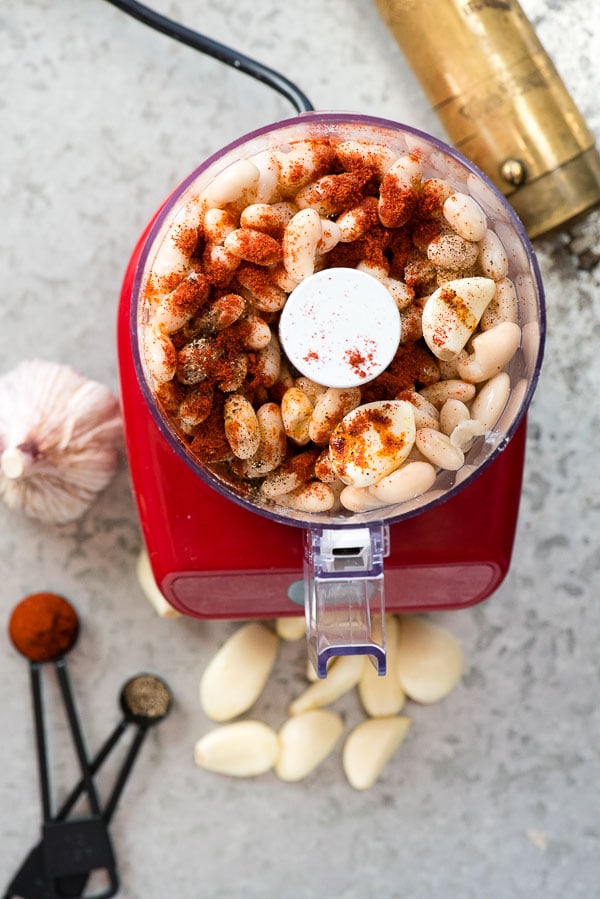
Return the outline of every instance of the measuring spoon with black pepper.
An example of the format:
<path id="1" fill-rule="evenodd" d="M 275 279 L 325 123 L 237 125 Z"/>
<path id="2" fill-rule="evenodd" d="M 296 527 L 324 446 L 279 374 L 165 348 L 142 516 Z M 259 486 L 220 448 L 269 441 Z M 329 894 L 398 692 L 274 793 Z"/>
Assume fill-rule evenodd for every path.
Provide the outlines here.
<path id="1" fill-rule="evenodd" d="M 95 774 L 112 751 L 130 724 L 136 725 L 137 730 L 118 775 L 103 815 L 107 826 L 115 811 L 126 782 L 148 729 L 163 720 L 170 710 L 172 698 L 169 688 L 162 679 L 154 675 L 143 673 L 130 678 L 122 687 L 119 699 L 123 717 L 90 763 L 90 772 Z M 25 899 L 48 899 L 43 867 L 42 843 L 38 843 L 30 852 L 13 878 L 3 899 L 21 896 Z M 61 878 L 58 883 L 59 895 L 66 897 L 82 896 L 88 878 L 86 874 Z M 84 792 L 86 784 L 81 780 L 73 789 L 56 814 L 55 820 L 64 820 Z"/>

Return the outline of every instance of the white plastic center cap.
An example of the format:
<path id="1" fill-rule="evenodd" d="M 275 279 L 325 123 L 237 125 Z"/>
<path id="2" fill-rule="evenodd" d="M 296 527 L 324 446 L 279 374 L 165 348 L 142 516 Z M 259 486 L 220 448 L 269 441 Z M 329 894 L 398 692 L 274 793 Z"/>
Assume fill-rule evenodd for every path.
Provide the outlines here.
<path id="1" fill-rule="evenodd" d="M 370 275 L 356 269 L 344 268 L 333 268 L 321 271 L 305 279 L 289 296 L 280 317 L 279 334 L 285 353 L 293 365 L 305 376 L 323 386 L 341 388 L 358 386 L 374 379 L 390 364 L 398 348 L 401 334 L 400 315 L 392 296 L 382 283 Z"/>

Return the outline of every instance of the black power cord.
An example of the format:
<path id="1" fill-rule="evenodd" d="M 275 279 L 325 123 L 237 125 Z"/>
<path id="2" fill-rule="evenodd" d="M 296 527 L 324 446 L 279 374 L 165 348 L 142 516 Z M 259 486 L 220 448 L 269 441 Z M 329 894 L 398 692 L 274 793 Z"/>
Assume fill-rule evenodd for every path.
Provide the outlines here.
<path id="1" fill-rule="evenodd" d="M 111 4 L 146 25 L 180 42 L 212 57 L 262 82 L 286 97 L 298 112 L 314 110 L 313 105 L 302 91 L 288 79 L 279 73 L 250 58 L 238 53 L 230 48 L 190 29 L 162 15 L 134 0 L 106 0 Z"/>

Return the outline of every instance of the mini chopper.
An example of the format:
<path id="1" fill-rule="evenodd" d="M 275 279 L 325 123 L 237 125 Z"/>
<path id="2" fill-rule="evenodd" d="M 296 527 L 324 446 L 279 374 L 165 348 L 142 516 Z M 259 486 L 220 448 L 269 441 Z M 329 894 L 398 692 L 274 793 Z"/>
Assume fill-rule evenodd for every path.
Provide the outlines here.
<path id="1" fill-rule="evenodd" d="M 543 351 L 545 324 L 543 292 L 536 259 L 522 224 L 500 193 L 476 167 L 445 143 L 405 125 L 361 115 L 308 112 L 241 137 L 206 160 L 174 190 L 142 234 L 132 256 L 123 281 L 118 318 L 118 344 L 121 390 L 128 458 L 143 534 L 157 584 L 169 603 L 181 613 L 198 618 L 264 619 L 306 613 L 309 655 L 319 676 L 325 676 L 328 659 L 335 655 L 362 653 L 370 655 L 380 673 L 385 673 L 384 613 L 456 609 L 479 603 L 495 591 L 508 572 L 515 536 L 525 452 L 525 415 L 537 383 Z M 155 401 L 138 339 L 143 313 L 140 300 L 145 275 L 179 209 L 232 163 L 272 147 L 285 152 L 295 140 L 322 138 L 382 142 L 399 154 L 418 151 L 426 160 L 427 177 L 444 178 L 477 200 L 503 242 L 509 258 L 509 276 L 515 285 L 522 342 L 506 369 L 512 386 L 505 406 L 492 430 L 474 443 L 460 472 L 440 471 L 432 490 L 413 500 L 363 513 L 302 513 L 242 497 L 195 458 L 169 424 Z"/>

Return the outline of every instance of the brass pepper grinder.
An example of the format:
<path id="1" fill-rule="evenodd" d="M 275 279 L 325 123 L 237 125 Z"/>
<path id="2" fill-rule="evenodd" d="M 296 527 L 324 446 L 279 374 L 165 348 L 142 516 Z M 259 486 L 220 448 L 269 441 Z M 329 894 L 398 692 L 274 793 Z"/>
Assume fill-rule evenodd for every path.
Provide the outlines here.
<path id="1" fill-rule="evenodd" d="M 481 168 L 509 200 L 532 238 L 565 224 L 600 203 L 600 159 L 594 139 L 519 4 L 513 0 L 373 0 L 401 48 L 454 146 Z"/>

